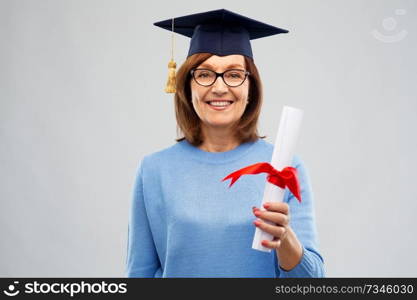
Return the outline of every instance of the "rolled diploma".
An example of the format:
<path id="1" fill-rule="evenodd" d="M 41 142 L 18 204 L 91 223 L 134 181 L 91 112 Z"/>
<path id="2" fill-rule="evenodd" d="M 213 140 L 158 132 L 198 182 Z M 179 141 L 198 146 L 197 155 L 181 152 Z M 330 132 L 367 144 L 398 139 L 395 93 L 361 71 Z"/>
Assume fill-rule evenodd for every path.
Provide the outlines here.
<path id="1" fill-rule="evenodd" d="M 303 116 L 303 111 L 299 109 L 287 106 L 284 106 L 281 116 L 281 118 L 275 143 L 271 163 L 274 168 L 280 171 L 284 168 L 291 165 L 300 128 Z M 285 190 L 267 181 L 266 181 L 262 203 L 260 209 L 265 210 L 262 205 L 266 202 L 272 202 L 283 201 L 285 192 Z M 272 241 L 273 237 L 271 234 L 267 233 L 256 227 L 252 248 L 256 250 L 267 252 L 272 251 L 269 248 L 262 246 L 261 241 L 266 240 Z M 268 221 L 263 221 L 269 224 L 273 225 L 273 223 Z"/>

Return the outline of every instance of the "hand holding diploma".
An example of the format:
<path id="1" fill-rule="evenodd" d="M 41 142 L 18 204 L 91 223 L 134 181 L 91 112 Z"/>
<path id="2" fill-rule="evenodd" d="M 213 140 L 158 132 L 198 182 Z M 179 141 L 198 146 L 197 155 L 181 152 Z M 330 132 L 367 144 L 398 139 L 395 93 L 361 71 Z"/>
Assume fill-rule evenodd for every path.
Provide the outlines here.
<path id="1" fill-rule="evenodd" d="M 282 269 L 288 271 L 295 267 L 301 260 L 303 253 L 301 244 L 289 224 L 290 217 L 288 204 L 284 202 L 266 202 L 263 206 L 266 210 L 261 210 L 253 206 L 253 213 L 258 219 L 253 222 L 257 228 L 273 236 L 273 240 L 262 240 L 261 243 L 263 247 L 270 249 L 276 249 L 276 251 L 279 263 Z"/>
<path id="2" fill-rule="evenodd" d="M 229 187 L 243 175 L 264 173 L 268 173 L 261 210 L 254 208 L 253 212 L 257 217 L 261 219 L 254 222 L 256 229 L 252 247 L 253 249 L 263 251 L 271 251 L 271 249 L 276 249 L 279 262 L 283 269 L 288 270 L 296 266 L 300 261 L 303 255 L 303 250 L 302 245 L 289 225 L 289 205 L 283 202 L 285 188 L 287 187 L 298 200 L 301 204 L 301 191 L 296 169 L 290 166 L 293 156 L 303 114 L 301 110 L 286 106 L 283 110 L 273 153 L 271 163 L 264 162 L 258 163 L 245 167 L 226 176 L 223 180 L 232 179 Z"/>
<path id="3" fill-rule="evenodd" d="M 259 219 L 253 222 L 256 227 L 270 234 L 274 237 L 272 241 L 264 240 L 261 242 L 264 247 L 278 249 L 283 240 L 286 238 L 287 232 L 289 225 L 289 207 L 287 203 L 281 202 L 276 202 L 268 203 L 268 202 L 263 205 L 266 210 L 261 210 L 253 206 L 253 212 L 255 216 L 259 218 Z M 262 220 L 266 221 L 270 221 L 270 223 L 263 222 Z"/>

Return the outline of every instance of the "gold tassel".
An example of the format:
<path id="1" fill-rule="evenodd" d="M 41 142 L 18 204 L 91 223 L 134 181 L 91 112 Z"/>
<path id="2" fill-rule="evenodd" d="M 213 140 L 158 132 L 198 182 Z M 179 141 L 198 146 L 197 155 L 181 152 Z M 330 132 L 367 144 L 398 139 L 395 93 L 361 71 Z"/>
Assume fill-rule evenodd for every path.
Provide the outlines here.
<path id="1" fill-rule="evenodd" d="M 165 92 L 168 93 L 175 93 L 176 91 L 176 62 L 171 59 L 169 63 L 168 64 L 169 73 L 168 76 L 168 80 L 165 88 Z"/>
<path id="2" fill-rule="evenodd" d="M 168 70 L 169 70 L 167 83 L 165 88 L 165 92 L 168 93 L 175 93 L 176 91 L 176 64 L 174 60 L 174 52 L 173 54 L 174 48 L 174 19 L 172 19 L 172 44 L 171 55 L 171 59 L 168 64 Z"/>

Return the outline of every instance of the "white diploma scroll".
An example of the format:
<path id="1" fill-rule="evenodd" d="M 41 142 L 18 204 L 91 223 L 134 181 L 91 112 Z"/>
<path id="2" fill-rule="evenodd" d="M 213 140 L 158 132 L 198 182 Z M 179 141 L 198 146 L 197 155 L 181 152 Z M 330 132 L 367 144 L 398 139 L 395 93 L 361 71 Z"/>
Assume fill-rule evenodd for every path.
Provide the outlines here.
<path id="1" fill-rule="evenodd" d="M 271 161 L 270 163 L 276 170 L 280 171 L 287 166 L 291 166 L 296 144 L 298 138 L 303 116 L 303 111 L 299 109 L 287 106 L 284 106 L 282 113 Z M 285 192 L 285 190 L 267 181 L 266 181 L 262 203 L 259 210 L 265 210 L 263 206 L 264 202 L 272 202 L 283 201 Z M 265 232 L 258 228 L 256 228 L 252 246 L 253 249 L 270 253 L 271 249 L 265 247 L 261 245 L 262 240 L 267 240 L 272 241 L 274 237 L 270 234 Z M 272 224 L 274 223 L 262 220 L 267 223 Z"/>

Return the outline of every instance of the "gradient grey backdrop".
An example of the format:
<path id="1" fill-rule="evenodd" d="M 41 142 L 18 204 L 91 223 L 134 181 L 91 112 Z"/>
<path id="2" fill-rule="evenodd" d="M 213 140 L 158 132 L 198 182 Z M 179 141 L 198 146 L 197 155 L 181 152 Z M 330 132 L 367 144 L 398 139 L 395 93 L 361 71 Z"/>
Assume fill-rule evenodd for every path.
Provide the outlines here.
<path id="1" fill-rule="evenodd" d="M 416 227 L 417 191 L 416 96 L 417 2 L 413 1 L 203 1 L 172 2 L 164 1 L 116 1 L 0 0 L 0 263 L 0 276 L 124 277 L 128 214 L 136 166 L 144 155 L 172 145 L 177 134 L 172 97 L 164 93 L 170 49 L 170 33 L 153 26 L 153 21 L 220 8 L 225 8 L 277 26 L 289 29 L 291 33 L 253 41 L 255 60 L 264 82 L 265 100 L 259 129 L 273 144 L 283 105 L 295 106 L 306 111 L 297 151 L 306 164 L 312 180 L 321 250 L 324 257 L 327 275 L 336 277 L 393 276 L 417 276 L 417 246 Z M 175 59 L 179 65 L 185 60 L 189 39 L 176 35 Z"/>

